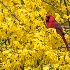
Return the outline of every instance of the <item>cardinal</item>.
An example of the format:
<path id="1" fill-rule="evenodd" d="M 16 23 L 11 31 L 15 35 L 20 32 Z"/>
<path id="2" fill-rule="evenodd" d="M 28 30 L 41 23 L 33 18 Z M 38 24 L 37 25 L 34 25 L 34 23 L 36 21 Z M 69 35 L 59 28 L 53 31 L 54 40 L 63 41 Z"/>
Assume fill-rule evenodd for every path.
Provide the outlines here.
<path id="1" fill-rule="evenodd" d="M 64 35 L 61 25 L 59 24 L 58 23 L 55 19 L 51 14 L 47 14 L 45 19 L 46 21 L 46 26 L 49 28 L 55 28 L 57 33 L 60 34 L 60 35 L 62 38 L 66 46 L 67 50 L 69 50 L 68 44 L 64 36 Z"/>

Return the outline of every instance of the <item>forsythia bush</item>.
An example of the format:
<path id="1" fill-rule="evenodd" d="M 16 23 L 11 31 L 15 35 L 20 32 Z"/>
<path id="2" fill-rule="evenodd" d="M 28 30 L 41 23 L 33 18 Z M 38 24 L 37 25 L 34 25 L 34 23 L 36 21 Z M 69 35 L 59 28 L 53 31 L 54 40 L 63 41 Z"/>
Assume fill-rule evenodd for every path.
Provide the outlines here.
<path id="1" fill-rule="evenodd" d="M 52 13 L 57 21 L 62 24 L 64 25 L 68 25 L 68 22 L 66 22 L 69 17 L 70 20 L 70 14 L 68 17 L 66 13 L 66 8 L 67 8 L 68 8 L 70 12 L 70 0 L 67 1 L 67 7 L 64 5 L 63 1 L 60 5 L 60 1 L 62 0 L 0 0 L 0 70 L 69 70 L 70 68 L 70 52 L 65 49 L 67 48 L 63 48 L 60 46 L 65 46 L 65 45 L 60 35 L 56 33 L 56 30 L 51 28 L 49 29 L 48 30 L 45 26 L 45 21 L 44 19 L 46 14 L 48 13 Z M 70 37 L 67 33 L 65 36 L 67 42 L 70 42 Z"/>

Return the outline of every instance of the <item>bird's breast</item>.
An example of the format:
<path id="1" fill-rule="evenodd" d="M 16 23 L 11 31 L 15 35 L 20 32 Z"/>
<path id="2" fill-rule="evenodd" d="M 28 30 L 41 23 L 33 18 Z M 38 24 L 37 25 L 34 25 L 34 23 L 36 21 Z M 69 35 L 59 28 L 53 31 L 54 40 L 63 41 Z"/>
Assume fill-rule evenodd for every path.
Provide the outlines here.
<path id="1" fill-rule="evenodd" d="M 46 24 L 48 28 L 55 28 L 55 25 L 52 23 L 48 23 Z"/>

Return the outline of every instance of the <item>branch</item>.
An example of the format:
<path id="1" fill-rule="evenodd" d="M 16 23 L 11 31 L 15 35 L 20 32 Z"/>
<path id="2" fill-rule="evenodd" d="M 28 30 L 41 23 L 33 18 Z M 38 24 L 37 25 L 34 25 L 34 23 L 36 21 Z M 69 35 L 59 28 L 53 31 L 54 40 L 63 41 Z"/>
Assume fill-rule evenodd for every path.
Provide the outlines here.
<path id="1" fill-rule="evenodd" d="M 63 28 L 68 29 L 70 27 L 68 26 L 60 26 Z"/>
<path id="2" fill-rule="evenodd" d="M 66 8 L 67 12 L 67 16 L 69 16 L 69 12 L 68 8 L 67 8 Z M 65 7 L 66 6 L 67 7 L 67 5 L 66 0 L 64 0 Z M 70 22 L 68 17 L 69 28 L 70 30 Z"/>

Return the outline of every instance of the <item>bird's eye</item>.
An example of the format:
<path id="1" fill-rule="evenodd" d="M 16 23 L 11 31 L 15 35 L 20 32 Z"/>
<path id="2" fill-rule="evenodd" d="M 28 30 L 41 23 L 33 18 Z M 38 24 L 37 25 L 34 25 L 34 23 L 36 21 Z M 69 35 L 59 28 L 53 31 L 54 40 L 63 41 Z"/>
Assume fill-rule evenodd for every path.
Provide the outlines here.
<path id="1" fill-rule="evenodd" d="M 47 16 L 45 16 L 49 19 L 51 17 Z"/>
<path id="2" fill-rule="evenodd" d="M 46 22 L 49 22 L 50 17 L 48 16 L 46 16 Z"/>

